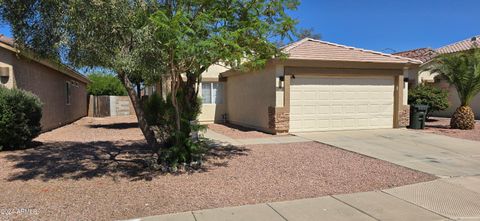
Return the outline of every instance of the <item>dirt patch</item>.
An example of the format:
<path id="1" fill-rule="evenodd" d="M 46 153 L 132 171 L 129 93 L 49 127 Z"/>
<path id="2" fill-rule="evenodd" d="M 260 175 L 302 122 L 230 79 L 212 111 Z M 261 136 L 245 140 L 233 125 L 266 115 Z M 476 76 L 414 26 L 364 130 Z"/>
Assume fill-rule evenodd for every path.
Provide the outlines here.
<path id="1" fill-rule="evenodd" d="M 476 122 L 475 129 L 473 130 L 467 130 L 451 129 L 450 126 L 450 118 L 431 117 L 426 123 L 425 132 L 428 132 L 436 134 L 448 136 L 458 138 L 472 140 L 476 141 L 480 141 L 480 122 L 478 121 Z"/>
<path id="2" fill-rule="evenodd" d="M 239 139 L 260 138 L 265 138 L 273 136 L 273 135 L 258 131 L 257 130 L 244 127 L 236 125 L 228 124 L 209 124 L 207 128 L 213 131 L 224 135 L 234 139 Z"/>
<path id="3" fill-rule="evenodd" d="M 296 199 L 336 194 L 375 190 L 432 180 L 433 176 L 336 148 L 314 142 L 267 145 L 252 145 L 240 148 L 234 147 L 217 148 L 210 150 L 203 170 L 195 173 L 176 175 L 145 171 L 144 158 L 149 154 L 138 128 L 134 127 L 134 119 L 126 118 L 110 118 L 108 119 L 83 119 L 75 124 L 42 135 L 39 139 L 43 144 L 36 148 L 11 152 L 0 152 L 0 209 L 18 209 L 13 214 L 0 214 L 0 219 L 69 220 L 101 220 L 124 219 L 193 210 Z"/>

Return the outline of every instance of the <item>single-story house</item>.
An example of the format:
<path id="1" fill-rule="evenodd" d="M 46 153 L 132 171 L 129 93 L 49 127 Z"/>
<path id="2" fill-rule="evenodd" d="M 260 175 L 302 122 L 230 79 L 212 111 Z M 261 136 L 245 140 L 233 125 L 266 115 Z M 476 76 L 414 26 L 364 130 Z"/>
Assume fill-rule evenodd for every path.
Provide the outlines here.
<path id="1" fill-rule="evenodd" d="M 17 88 L 29 91 L 38 96 L 43 104 L 43 115 L 41 121 L 42 131 L 48 131 L 72 122 L 87 115 L 87 95 L 86 86 L 90 82 L 86 77 L 71 69 L 65 66 L 30 56 L 29 53 L 20 52 L 15 48 L 13 39 L 0 35 L 0 86 L 11 88 Z"/>
<path id="2" fill-rule="evenodd" d="M 418 60 L 389 54 L 356 48 L 313 39 L 307 38 L 288 45 L 283 48 L 284 53 L 288 54 L 288 59 L 271 59 L 263 69 L 249 72 L 242 72 L 229 69 L 218 75 L 217 66 L 211 70 L 210 76 L 204 77 L 201 86 L 202 90 L 201 95 L 204 101 L 200 121 L 206 122 L 224 119 L 231 123 L 275 134 L 279 133 L 313 131 L 391 128 L 403 127 L 409 123 L 409 107 L 407 103 L 407 85 L 404 81 L 404 76 L 409 70 L 418 68 L 422 62 Z M 219 70 L 227 68 L 221 66 Z"/>
<path id="3" fill-rule="evenodd" d="M 453 43 L 436 49 L 426 48 L 421 48 L 395 53 L 394 55 L 420 60 L 424 63 L 419 67 L 410 69 L 407 74 L 410 86 L 412 88 L 420 84 L 428 84 L 436 86 L 449 91 L 449 97 L 450 107 L 443 111 L 433 113 L 434 116 L 451 117 L 455 111 L 460 105 L 460 101 L 455 87 L 439 76 L 439 73 L 431 73 L 427 68 L 432 65 L 435 57 L 442 54 L 446 54 L 464 51 L 480 46 L 480 36 L 474 36 L 474 37 Z M 480 119 L 480 93 L 474 99 L 471 105 L 475 115 L 476 119 Z"/>

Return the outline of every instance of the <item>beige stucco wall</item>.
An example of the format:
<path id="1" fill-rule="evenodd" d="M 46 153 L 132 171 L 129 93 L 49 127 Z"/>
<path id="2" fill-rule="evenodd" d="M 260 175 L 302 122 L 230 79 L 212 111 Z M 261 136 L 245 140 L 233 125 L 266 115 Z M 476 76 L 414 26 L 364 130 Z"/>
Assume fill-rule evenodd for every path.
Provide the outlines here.
<path id="1" fill-rule="evenodd" d="M 454 86 L 449 85 L 448 83 L 443 80 L 439 82 L 435 82 L 435 86 L 448 90 L 449 96 L 449 102 L 450 106 L 447 110 L 443 111 L 436 112 L 432 114 L 433 116 L 444 117 L 451 117 L 455 111 L 460 105 L 460 101 L 458 97 L 458 94 Z M 440 74 L 436 73 L 432 73 L 428 70 L 428 66 L 432 64 L 428 63 L 425 65 L 421 67 L 423 68 L 416 69 L 416 85 L 424 83 L 434 83 L 434 79 Z M 473 99 L 471 106 L 475 114 L 476 119 L 480 119 L 480 94 Z"/>
<path id="2" fill-rule="evenodd" d="M 80 81 L 74 79 L 58 71 L 28 59 L 18 57 L 17 54 L 0 47 L 0 63 L 12 65 L 14 83 L 14 87 L 32 92 L 38 96 L 43 103 L 43 116 L 41 122 L 43 131 L 47 131 L 74 121 L 82 117 L 87 115 L 87 99 L 86 84 Z M 66 101 L 65 83 L 68 81 L 78 82 L 77 86 L 71 86 L 71 104 L 67 106 Z"/>
<path id="3" fill-rule="evenodd" d="M 268 123 L 269 119 L 268 114 L 268 107 L 270 106 L 275 107 L 276 103 L 275 76 L 275 65 L 269 64 L 264 69 L 245 74 L 241 74 L 229 76 L 227 80 L 226 95 L 228 119 L 231 123 L 258 129 L 263 131 L 270 132 Z"/>
<path id="4" fill-rule="evenodd" d="M 226 113 L 226 95 L 225 97 L 226 89 L 226 84 L 224 83 L 223 87 L 223 91 L 218 92 L 223 94 L 223 104 L 202 104 L 201 112 L 198 118 L 198 121 L 203 124 L 207 124 L 217 122 L 222 122 L 223 118 L 222 116 Z M 221 73 L 229 70 L 222 64 L 216 64 L 209 67 L 206 71 L 202 73 L 202 82 L 218 82 L 220 81 L 219 77 Z M 200 91 L 199 92 L 199 96 L 202 96 L 202 86 L 200 83 L 199 87 Z"/>
<path id="5" fill-rule="evenodd" d="M 449 106 L 446 110 L 433 113 L 433 116 L 447 117 L 451 117 L 455 111 L 460 105 L 460 99 L 458 98 L 458 94 L 456 88 L 443 80 L 438 83 L 434 84 L 437 86 L 443 89 L 448 90 L 449 94 Z M 475 117 L 478 121 L 480 118 L 480 94 L 478 94 L 473 100 L 471 106 L 475 114 Z"/>
<path id="6" fill-rule="evenodd" d="M 203 124 L 207 124 L 217 122 L 222 122 L 222 115 L 225 114 L 225 101 L 224 104 L 202 104 L 201 111 L 201 113 L 198 118 L 198 121 Z"/>

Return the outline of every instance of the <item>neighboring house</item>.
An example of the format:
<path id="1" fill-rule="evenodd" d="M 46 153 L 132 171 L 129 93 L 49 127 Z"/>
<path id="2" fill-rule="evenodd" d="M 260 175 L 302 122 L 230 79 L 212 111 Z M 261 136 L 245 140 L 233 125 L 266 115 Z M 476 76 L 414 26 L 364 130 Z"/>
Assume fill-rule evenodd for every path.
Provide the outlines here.
<path id="1" fill-rule="evenodd" d="M 263 69 L 250 72 L 242 72 L 231 70 L 222 73 L 220 79 L 225 80 L 222 87 L 224 94 L 217 93 L 212 97 L 222 97 L 222 105 L 224 109 L 219 113 L 215 112 L 215 116 L 226 114 L 228 121 L 231 123 L 272 133 L 337 130 L 388 128 L 402 127 L 408 124 L 409 108 L 406 102 L 407 90 L 404 81 L 404 74 L 410 69 L 416 69 L 422 62 L 418 60 L 367 50 L 307 38 L 283 47 L 283 52 L 290 56 L 286 59 L 271 59 Z M 214 92 L 216 86 L 208 86 L 208 80 L 204 78 L 204 90 Z"/>
<path id="2" fill-rule="evenodd" d="M 449 84 L 448 82 L 440 77 L 439 73 L 431 73 L 428 69 L 434 62 L 433 58 L 439 55 L 464 51 L 480 46 L 480 36 L 476 36 L 471 38 L 456 42 L 437 49 L 423 48 L 416 49 L 395 53 L 394 55 L 420 60 L 424 63 L 417 68 L 409 69 L 408 76 L 410 87 L 414 87 L 420 84 L 427 84 L 434 85 L 449 91 L 449 98 L 450 106 L 447 110 L 433 113 L 434 116 L 451 117 L 455 111 L 460 105 L 460 101 L 456 90 L 454 86 Z M 471 105 L 475 114 L 476 119 L 480 119 L 480 95 L 477 95 L 474 99 Z"/>
<path id="3" fill-rule="evenodd" d="M 67 124 L 87 115 L 87 96 L 86 85 L 90 82 L 87 78 L 73 70 L 65 66 L 55 64 L 47 61 L 34 58 L 27 53 L 20 52 L 14 48 L 14 43 L 12 39 L 0 35 L 0 85 L 9 88 L 17 88 L 29 91 L 38 96 L 43 104 L 43 115 L 41 121 L 42 131 L 47 131 Z"/>

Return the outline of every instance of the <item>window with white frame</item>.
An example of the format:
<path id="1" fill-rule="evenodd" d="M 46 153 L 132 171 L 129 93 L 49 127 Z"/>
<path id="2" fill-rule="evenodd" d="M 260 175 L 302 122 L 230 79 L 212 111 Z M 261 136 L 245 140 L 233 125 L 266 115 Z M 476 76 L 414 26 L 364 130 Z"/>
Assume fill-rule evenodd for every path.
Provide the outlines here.
<path id="1" fill-rule="evenodd" d="M 223 83 L 221 82 L 203 82 L 202 85 L 202 96 L 203 104 L 222 104 L 223 102 Z"/>

